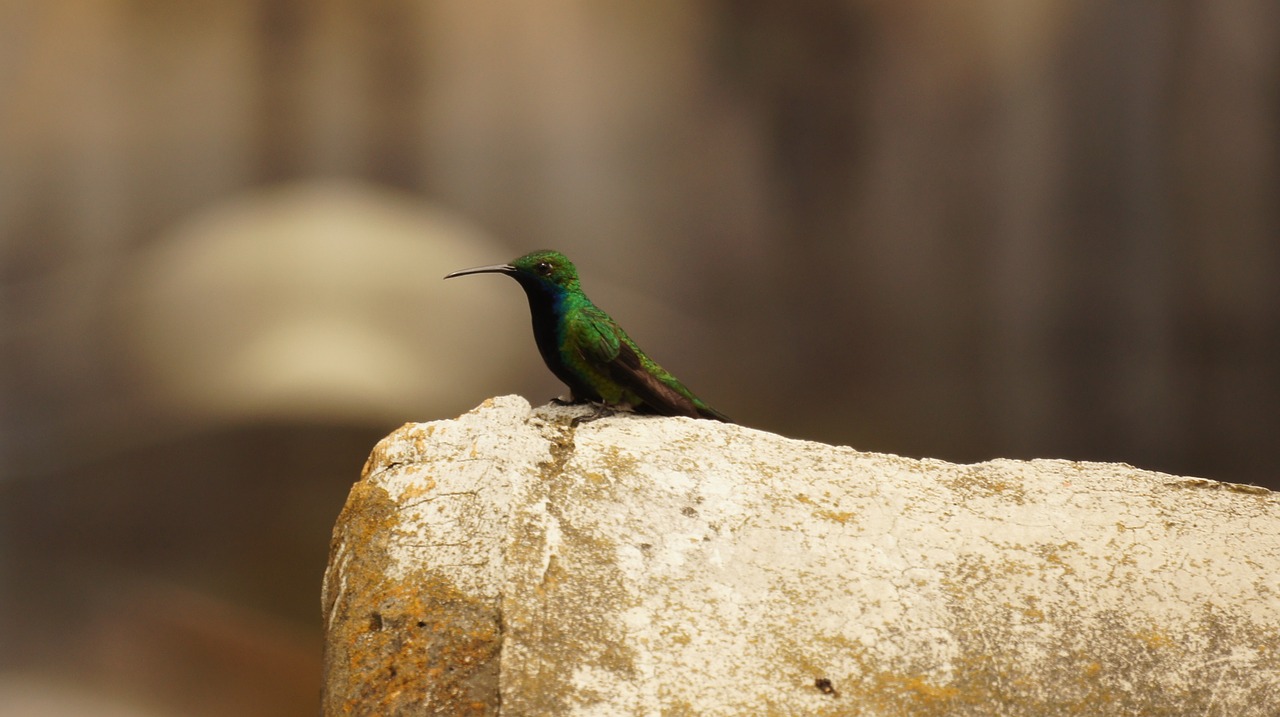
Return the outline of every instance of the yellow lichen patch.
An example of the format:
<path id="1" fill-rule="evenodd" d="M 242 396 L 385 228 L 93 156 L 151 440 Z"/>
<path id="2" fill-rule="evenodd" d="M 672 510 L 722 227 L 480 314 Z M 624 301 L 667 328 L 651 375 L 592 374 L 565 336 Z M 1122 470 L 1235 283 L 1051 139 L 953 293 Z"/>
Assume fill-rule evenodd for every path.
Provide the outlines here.
<path id="1" fill-rule="evenodd" d="M 324 605 L 329 635 L 326 643 L 324 713 L 329 714 L 395 714 L 432 711 L 444 705 L 481 705 L 472 714 L 496 714 L 498 700 L 497 657 L 502 640 L 496 603 L 461 592 L 443 577 L 422 570 L 400 579 L 389 578 L 389 546 L 398 526 L 397 505 L 382 487 L 368 481 L 355 484 L 335 527 L 331 557 L 325 580 Z"/>
<path id="2" fill-rule="evenodd" d="M 400 505 L 408 505 L 430 497 L 436 492 L 437 483 L 431 476 L 423 476 L 420 480 L 411 482 L 404 486 L 399 499 Z"/>
<path id="3" fill-rule="evenodd" d="M 1130 637 L 1141 642 L 1150 648 L 1157 649 L 1173 647 L 1175 643 L 1168 635 L 1164 633 L 1151 628 L 1146 628 L 1130 633 Z"/>
<path id="4" fill-rule="evenodd" d="M 823 519 L 845 524 L 856 515 L 854 512 L 846 511 L 837 511 L 822 509 L 814 511 L 813 515 Z"/>
<path id="5" fill-rule="evenodd" d="M 1043 622 L 1046 618 L 1046 614 L 1039 606 L 1040 601 L 1038 597 L 1031 595 L 1027 595 L 1023 598 L 1025 606 L 1021 608 L 1021 612 L 1024 618 L 1032 622 Z"/>
<path id="6" fill-rule="evenodd" d="M 611 471 L 619 474 L 628 473 L 633 473 L 636 469 L 639 463 L 635 457 L 621 451 L 615 446 L 610 446 L 607 450 L 607 457 L 604 462 L 606 467 Z"/>
<path id="7" fill-rule="evenodd" d="M 944 484 L 965 499 L 984 498 L 1000 498 L 1011 501 L 1019 505 L 1025 504 L 1027 498 L 1022 483 L 1009 476 L 994 473 L 987 469 L 972 467 L 944 481 Z"/>
<path id="8" fill-rule="evenodd" d="M 1074 572 L 1071 562 L 1064 554 L 1080 552 L 1080 544 L 1074 541 L 1068 541 L 1060 544 L 1042 543 L 1034 546 L 1033 552 L 1046 563 L 1062 569 L 1069 574 Z"/>
<path id="9" fill-rule="evenodd" d="M 368 605 L 368 619 L 355 624 L 347 660 L 353 683 L 344 703 L 353 713 L 394 714 L 416 709 L 427 711 L 450 705 L 485 702 L 497 708 L 497 659 L 501 637 L 495 604 L 464 595 L 438 576 L 420 575 L 392 584 L 385 584 L 371 596 L 377 599 Z"/>
<path id="10" fill-rule="evenodd" d="M 918 717 L 964 713 L 964 707 L 983 704 L 990 696 L 984 688 L 976 690 L 951 684 L 942 684 L 920 674 L 877 671 L 863 675 L 859 678 L 851 677 L 844 679 L 830 678 L 832 686 L 840 690 L 840 701 L 845 711 L 836 711 L 831 714 L 848 714 L 849 704 L 868 709 L 868 714 Z"/>
<path id="11" fill-rule="evenodd" d="M 886 676 L 882 676 L 881 683 L 888 689 L 896 689 L 921 702 L 949 702 L 960 696 L 961 692 L 957 687 L 934 684 L 919 676 L 897 677 L 890 679 Z"/>
<path id="12" fill-rule="evenodd" d="M 820 508 L 812 511 L 812 515 L 821 519 L 844 524 L 856 516 L 856 512 L 846 511 L 840 511 L 824 508 Z M 798 492 L 793 498 L 798 502 L 804 505 L 815 506 L 820 504 L 809 496 Z"/>

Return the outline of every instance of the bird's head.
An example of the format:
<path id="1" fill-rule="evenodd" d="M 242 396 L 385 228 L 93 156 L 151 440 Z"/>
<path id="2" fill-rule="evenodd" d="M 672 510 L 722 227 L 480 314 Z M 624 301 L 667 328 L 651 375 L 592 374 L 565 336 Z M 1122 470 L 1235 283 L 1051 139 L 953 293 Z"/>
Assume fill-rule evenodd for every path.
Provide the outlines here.
<path id="1" fill-rule="evenodd" d="M 507 264 L 478 267 L 449 273 L 445 278 L 481 273 L 502 273 L 513 277 L 527 290 L 536 290 L 549 293 L 579 290 L 579 281 L 575 267 L 567 257 L 557 251 L 547 250 L 539 250 L 522 256 Z"/>

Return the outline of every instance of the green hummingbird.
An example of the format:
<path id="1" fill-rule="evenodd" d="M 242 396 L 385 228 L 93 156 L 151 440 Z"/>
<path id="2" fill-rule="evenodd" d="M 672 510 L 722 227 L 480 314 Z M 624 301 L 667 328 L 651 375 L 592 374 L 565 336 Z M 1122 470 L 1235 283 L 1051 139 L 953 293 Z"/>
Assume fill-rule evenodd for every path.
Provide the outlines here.
<path id="1" fill-rule="evenodd" d="M 524 255 L 507 264 L 478 267 L 449 273 L 444 279 L 479 273 L 500 273 L 513 277 L 524 289 L 529 302 L 535 340 L 544 361 L 553 373 L 570 388 L 573 402 L 598 402 L 610 406 L 628 405 L 637 412 L 663 415 L 714 419 L 731 423 L 729 418 L 700 400 L 676 378 L 647 356 L 611 317 L 593 303 L 582 291 L 575 266 L 567 257 L 557 251 L 541 250 Z"/>

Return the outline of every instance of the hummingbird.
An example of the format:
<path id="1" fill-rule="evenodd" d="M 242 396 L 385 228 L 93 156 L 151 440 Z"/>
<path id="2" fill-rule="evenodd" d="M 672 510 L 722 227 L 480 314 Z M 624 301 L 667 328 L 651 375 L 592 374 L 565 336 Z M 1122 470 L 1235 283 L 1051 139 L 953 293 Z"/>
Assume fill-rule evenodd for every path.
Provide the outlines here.
<path id="1" fill-rule="evenodd" d="M 571 389 L 571 402 L 595 402 L 610 406 L 628 406 L 636 412 L 672 416 L 683 416 L 732 422 L 728 417 L 704 403 L 677 379 L 647 356 L 612 318 L 592 302 L 583 292 L 575 266 L 567 257 L 557 251 L 541 250 L 521 256 L 510 263 L 465 269 L 447 274 L 444 279 L 480 273 L 501 273 L 514 278 L 526 293 L 530 308 L 534 337 L 541 356 L 550 370 Z"/>

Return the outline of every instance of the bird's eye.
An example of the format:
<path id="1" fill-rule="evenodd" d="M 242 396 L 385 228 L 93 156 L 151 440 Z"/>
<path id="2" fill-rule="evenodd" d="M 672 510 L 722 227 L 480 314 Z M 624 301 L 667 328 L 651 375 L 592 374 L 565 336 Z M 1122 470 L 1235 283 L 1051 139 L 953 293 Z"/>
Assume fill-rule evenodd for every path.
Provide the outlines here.
<path id="1" fill-rule="evenodd" d="M 548 262 L 543 261 L 535 265 L 535 270 L 540 274 L 544 276 L 549 276 L 552 271 L 552 265 Z"/>

